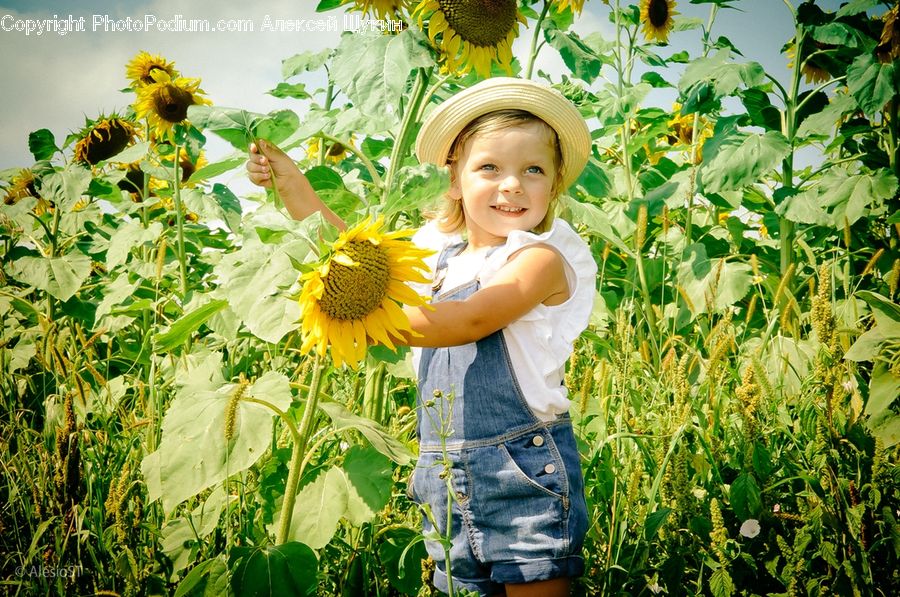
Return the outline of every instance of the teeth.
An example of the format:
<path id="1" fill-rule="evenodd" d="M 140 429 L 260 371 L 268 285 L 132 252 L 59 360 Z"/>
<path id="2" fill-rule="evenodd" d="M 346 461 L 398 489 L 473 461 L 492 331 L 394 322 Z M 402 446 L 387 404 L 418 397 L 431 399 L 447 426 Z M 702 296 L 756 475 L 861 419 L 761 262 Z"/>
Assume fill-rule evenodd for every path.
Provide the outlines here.
<path id="1" fill-rule="evenodd" d="M 519 207 L 507 206 L 494 206 L 497 210 L 510 213 L 517 213 L 525 210 Z"/>

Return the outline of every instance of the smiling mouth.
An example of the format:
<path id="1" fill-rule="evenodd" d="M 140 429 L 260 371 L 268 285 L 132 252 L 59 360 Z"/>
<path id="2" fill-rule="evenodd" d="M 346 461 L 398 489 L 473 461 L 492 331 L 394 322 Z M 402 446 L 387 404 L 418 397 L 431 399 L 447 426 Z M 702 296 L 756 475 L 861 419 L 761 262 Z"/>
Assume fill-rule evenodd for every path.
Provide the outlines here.
<path id="1" fill-rule="evenodd" d="M 510 206 L 502 206 L 496 205 L 491 208 L 505 214 L 516 215 L 524 213 L 526 210 L 526 208 Z"/>

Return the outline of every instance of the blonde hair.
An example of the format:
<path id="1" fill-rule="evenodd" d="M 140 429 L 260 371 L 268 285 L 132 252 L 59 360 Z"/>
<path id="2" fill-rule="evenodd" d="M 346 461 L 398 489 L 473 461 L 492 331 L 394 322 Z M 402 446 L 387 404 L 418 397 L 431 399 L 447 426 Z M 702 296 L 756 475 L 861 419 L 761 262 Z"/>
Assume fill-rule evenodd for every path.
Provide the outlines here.
<path id="1" fill-rule="evenodd" d="M 459 160 L 467 142 L 475 136 L 492 133 L 534 122 L 540 123 L 550 132 L 554 151 L 555 170 L 551 201 L 546 214 L 542 221 L 532 229 L 533 232 L 542 233 L 550 229 L 555 216 L 554 207 L 562 186 L 563 159 L 557 132 L 542 119 L 525 110 L 510 109 L 490 112 L 474 119 L 465 126 L 455 139 L 448 153 L 446 164 L 452 168 Z M 463 231 L 467 227 L 461 201 L 453 198 L 446 194 L 437 217 L 437 226 L 440 231 L 446 233 L 454 233 Z"/>

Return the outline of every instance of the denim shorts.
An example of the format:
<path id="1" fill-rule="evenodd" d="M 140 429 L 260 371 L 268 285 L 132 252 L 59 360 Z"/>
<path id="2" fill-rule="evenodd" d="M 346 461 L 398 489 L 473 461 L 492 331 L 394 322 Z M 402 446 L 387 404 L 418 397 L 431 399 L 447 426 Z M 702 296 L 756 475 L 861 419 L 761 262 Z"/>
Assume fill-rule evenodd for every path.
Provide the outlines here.
<path id="1" fill-rule="evenodd" d="M 580 462 L 570 421 L 564 417 L 554 423 L 542 424 L 480 442 L 467 442 L 465 447 L 448 452 L 449 468 L 444 465 L 442 452 L 428 451 L 421 454 L 409 487 L 412 498 L 431 512 L 424 516 L 423 528 L 428 552 L 437 565 L 433 582 L 440 591 L 448 592 L 445 551 L 434 531 L 446 537 L 449 500 L 450 536 L 450 567 L 455 589 L 462 588 L 488 595 L 503 592 L 503 584 L 529 582 L 582 575 L 585 564 L 580 554 L 588 522 Z"/>

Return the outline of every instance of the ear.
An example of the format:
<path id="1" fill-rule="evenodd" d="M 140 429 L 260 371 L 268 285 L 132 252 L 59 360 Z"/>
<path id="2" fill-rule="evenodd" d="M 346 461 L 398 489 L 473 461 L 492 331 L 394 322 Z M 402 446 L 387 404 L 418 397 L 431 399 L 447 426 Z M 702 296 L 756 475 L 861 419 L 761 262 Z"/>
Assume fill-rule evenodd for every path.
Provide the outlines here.
<path id="1" fill-rule="evenodd" d="M 453 164 L 448 164 L 447 168 L 450 180 L 450 186 L 447 192 L 448 197 L 456 201 L 461 200 L 462 196 L 461 188 L 456 170 L 456 166 Z"/>

